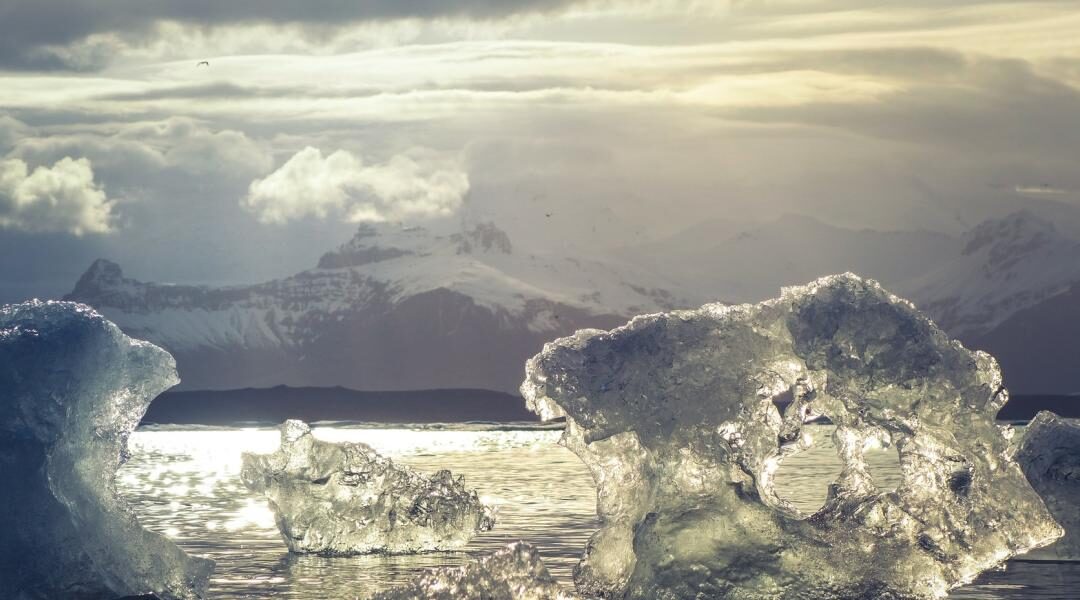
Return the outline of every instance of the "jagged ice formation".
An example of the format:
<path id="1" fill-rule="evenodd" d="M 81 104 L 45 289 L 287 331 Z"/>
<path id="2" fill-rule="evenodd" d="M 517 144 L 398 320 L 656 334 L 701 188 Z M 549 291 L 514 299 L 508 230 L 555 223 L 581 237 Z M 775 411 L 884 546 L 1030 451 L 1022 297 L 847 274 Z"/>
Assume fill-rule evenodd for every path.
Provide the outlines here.
<path id="1" fill-rule="evenodd" d="M 1026 430 L 1016 458 L 1031 485 L 1040 495 L 1055 518 L 1065 529 L 1065 536 L 1049 546 L 1028 554 L 1025 558 L 1080 561 L 1080 421 L 1065 419 L 1044 410 L 1032 420 Z"/>
<path id="2" fill-rule="evenodd" d="M 412 553 L 460 549 L 477 533 L 491 529 L 495 522 L 494 510 L 480 502 L 476 492 L 467 489 L 462 478 L 455 478 L 445 469 L 428 478 L 407 468 L 397 466 L 363 443 L 331 443 L 315 439 L 307 425 L 299 420 L 290 420 L 281 425 L 281 446 L 276 452 L 266 455 L 244 453 L 241 477 L 248 488 L 266 495 L 275 514 L 282 537 L 292 552 L 337 555 L 376 553 Z"/>
<path id="3" fill-rule="evenodd" d="M 553 342 L 529 362 L 522 391 L 531 409 L 546 419 L 565 417 L 568 425 L 562 441 L 588 465 L 597 484 L 601 529 L 593 536 L 574 575 L 580 592 L 605 598 L 696 599 L 936 598 L 1013 555 L 1050 542 L 1062 533 L 1011 457 L 1006 432 L 993 419 L 1008 397 L 995 359 L 955 343 L 910 304 L 886 292 L 876 283 L 846 273 L 785 290 L 780 298 L 753 305 L 706 305 L 700 309 L 642 316 L 613 331 L 586 330 Z M 810 414 L 824 414 L 836 424 L 835 441 L 845 468 L 830 486 L 827 503 L 813 515 L 802 514 L 776 495 L 772 479 L 783 458 L 810 445 L 801 428 Z M 893 493 L 877 489 L 863 459 L 864 450 L 883 439 L 898 448 L 903 480 Z M 781 412 L 773 400 L 789 392 L 793 401 Z"/>
<path id="4" fill-rule="evenodd" d="M 406 585 L 376 594 L 370 600 L 577 600 L 578 597 L 562 590 L 543 564 L 536 549 L 528 543 L 517 542 L 500 551 L 493 553 L 462 567 L 429 570 Z"/>
<path id="5" fill-rule="evenodd" d="M 5 482 L 0 489 L 0 598 L 87 600 L 153 594 L 164 600 L 203 598 L 214 562 L 189 556 L 167 538 L 144 529 L 116 491 L 115 472 L 127 456 L 127 440 L 153 398 L 178 382 L 173 358 L 159 347 L 127 337 L 114 325 L 88 307 L 74 303 L 36 301 L 0 307 L 0 478 Z"/>

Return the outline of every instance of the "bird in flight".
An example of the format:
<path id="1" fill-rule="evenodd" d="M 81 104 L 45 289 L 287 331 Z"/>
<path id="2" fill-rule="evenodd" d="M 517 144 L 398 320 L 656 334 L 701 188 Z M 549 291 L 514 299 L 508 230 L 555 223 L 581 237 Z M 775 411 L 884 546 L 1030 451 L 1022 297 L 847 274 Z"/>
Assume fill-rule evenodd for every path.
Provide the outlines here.
<path id="1" fill-rule="evenodd" d="M 206 65 L 205 66 L 209 67 L 209 62 L 207 61 L 200 61 L 202 62 L 198 62 L 196 66 L 198 66 L 197 67 Z"/>

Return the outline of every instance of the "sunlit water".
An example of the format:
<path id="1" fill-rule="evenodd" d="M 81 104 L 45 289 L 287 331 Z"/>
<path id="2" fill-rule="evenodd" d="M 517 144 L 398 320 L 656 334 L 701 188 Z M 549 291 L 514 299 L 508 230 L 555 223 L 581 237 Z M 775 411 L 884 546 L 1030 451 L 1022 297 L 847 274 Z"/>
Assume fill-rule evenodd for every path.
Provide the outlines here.
<path id="1" fill-rule="evenodd" d="M 278 447 L 277 429 L 140 429 L 131 437 L 132 458 L 119 472 L 119 485 L 145 526 L 168 535 L 189 552 L 218 561 L 210 591 L 212 599 L 283 598 L 310 600 L 361 599 L 406 580 L 423 568 L 460 564 L 522 538 L 539 546 L 550 571 L 570 587 L 571 572 L 596 524 L 594 484 L 580 460 L 556 443 L 561 432 L 532 428 L 511 429 L 481 425 L 438 428 L 336 424 L 314 428 L 315 436 L 330 441 L 363 441 L 398 462 L 426 472 L 446 468 L 465 476 L 467 483 L 500 509 L 496 530 L 479 535 L 464 552 L 403 556 L 320 557 L 288 554 L 264 500 L 248 492 L 239 480 L 240 452 L 271 452 Z M 952 597 L 970 599 L 1071 599 L 1080 597 L 1080 563 L 1045 563 L 1012 561 L 1004 571 L 988 573 L 973 584 L 956 591 Z M 840 469 L 826 426 L 809 426 L 815 447 L 786 461 L 775 477 L 782 496 L 802 510 L 812 511 L 824 502 L 826 486 Z M 892 448 L 873 452 L 869 462 L 879 487 L 887 488 L 898 483 L 897 458 Z"/>

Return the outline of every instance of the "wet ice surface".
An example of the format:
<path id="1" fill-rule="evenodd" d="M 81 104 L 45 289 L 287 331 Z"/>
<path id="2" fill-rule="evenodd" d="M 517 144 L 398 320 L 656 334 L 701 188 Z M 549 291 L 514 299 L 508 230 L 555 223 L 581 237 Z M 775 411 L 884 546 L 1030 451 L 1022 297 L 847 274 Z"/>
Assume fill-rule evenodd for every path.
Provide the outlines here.
<path id="1" fill-rule="evenodd" d="M 465 477 L 466 486 L 479 490 L 483 502 L 501 506 L 496 530 L 477 535 L 464 552 L 398 556 L 374 555 L 338 558 L 287 554 L 266 503 L 244 487 L 239 477 L 241 451 L 272 452 L 279 442 L 277 429 L 212 431 L 138 431 L 131 439 L 133 458 L 119 473 L 120 484 L 146 524 L 174 537 L 178 544 L 194 553 L 211 555 L 221 560 L 209 590 L 212 598 L 360 598 L 408 580 L 420 570 L 427 567 L 456 566 L 523 538 L 540 547 L 546 567 L 565 582 L 596 522 L 593 507 L 595 495 L 589 476 L 576 457 L 556 444 L 559 431 L 516 431 L 367 429 L 314 426 L 315 437 L 328 441 L 362 441 L 396 462 L 428 473 L 445 468 Z"/>
<path id="2" fill-rule="evenodd" d="M 464 598 L 474 598 L 486 600 L 578 600 L 573 593 L 563 589 L 544 566 L 536 548 L 526 542 L 518 542 L 461 567 L 449 567 L 427 570 L 408 584 L 386 591 L 377 593 L 373 600 L 460 600 Z"/>
<path id="3" fill-rule="evenodd" d="M 485 499 L 501 505 L 497 529 L 476 537 L 462 553 L 405 556 L 367 556 L 336 558 L 287 554 L 265 502 L 246 490 L 239 478 L 241 451 L 270 452 L 277 447 L 278 433 L 274 428 L 207 431 L 141 429 L 131 437 L 132 460 L 120 470 L 117 482 L 147 527 L 167 534 L 187 551 L 219 561 L 209 590 L 212 599 L 281 598 L 309 600 L 365 598 L 374 592 L 405 583 L 422 568 L 460 565 L 521 538 L 539 547 L 548 570 L 565 586 L 571 586 L 571 571 L 595 527 L 595 490 L 584 465 L 569 451 L 557 445 L 560 432 L 536 430 L 493 431 L 477 426 L 450 426 L 446 430 L 316 425 L 315 436 L 328 441 L 363 441 L 394 460 L 431 473 L 443 467 L 465 476 L 468 486 L 477 488 Z M 1080 564 L 1011 562 L 1006 571 L 985 573 L 975 584 L 954 591 L 950 599 L 1074 599 L 1080 586 Z M 807 430 L 815 442 L 810 449 L 787 460 L 776 475 L 781 495 L 806 511 L 819 507 L 825 498 L 825 487 L 841 468 L 831 444 L 831 427 L 811 424 Z M 898 481 L 894 449 L 873 451 L 868 458 L 871 472 L 882 487 Z"/>
<path id="4" fill-rule="evenodd" d="M 1043 411 L 1032 421 L 1026 431 L 1016 458 L 1032 485 L 1041 496 L 1054 517 L 1066 530 L 1065 536 L 1050 546 L 1036 551 L 1039 558 L 1067 560 L 1075 561 L 1080 560 L 1080 420 L 1061 418 L 1051 412 Z"/>
<path id="5" fill-rule="evenodd" d="M 242 455 L 241 478 L 249 489 L 264 494 L 273 510 L 284 541 L 292 552 L 343 556 L 374 553 L 403 554 L 439 551 L 462 550 L 477 532 L 491 530 L 495 521 L 493 508 L 481 503 L 476 492 L 467 488 L 462 477 L 456 477 L 448 470 L 439 470 L 433 475 L 422 474 L 393 462 L 365 444 L 353 442 L 329 442 L 315 438 L 307 424 L 298 420 L 289 420 L 280 426 L 280 449 L 270 454 L 246 453 Z"/>
<path id="6" fill-rule="evenodd" d="M 780 297 L 752 305 L 707 304 L 698 309 L 639 316 L 611 331 L 584 330 L 549 343 L 527 363 L 521 391 L 529 409 L 547 420 L 564 415 L 568 427 L 562 443 L 582 459 L 596 479 L 601 526 L 574 574 L 579 591 L 607 598 L 690 600 L 713 597 L 747 600 L 938 598 L 1009 558 L 1053 542 L 1063 534 L 1010 455 L 1012 444 L 993 419 L 1008 398 L 996 360 L 953 341 L 910 303 L 888 293 L 878 283 L 847 273 L 784 289 Z M 841 473 L 829 484 L 828 502 L 810 515 L 779 497 L 773 477 L 784 460 L 808 447 L 803 425 L 812 413 L 826 416 L 837 426 L 833 438 L 844 464 Z M 882 444 L 896 445 L 903 474 L 902 483 L 890 494 L 876 484 L 863 455 Z"/>
<path id="7" fill-rule="evenodd" d="M 86 306 L 72 303 L 34 301 L 0 308 L 0 598 L 83 600 L 154 593 L 163 600 L 202 599 L 213 563 L 189 556 L 160 534 L 140 526 L 118 492 L 114 476 L 127 451 L 127 440 L 153 398 L 178 382 L 173 358 L 159 347 L 127 337 L 116 326 Z"/>

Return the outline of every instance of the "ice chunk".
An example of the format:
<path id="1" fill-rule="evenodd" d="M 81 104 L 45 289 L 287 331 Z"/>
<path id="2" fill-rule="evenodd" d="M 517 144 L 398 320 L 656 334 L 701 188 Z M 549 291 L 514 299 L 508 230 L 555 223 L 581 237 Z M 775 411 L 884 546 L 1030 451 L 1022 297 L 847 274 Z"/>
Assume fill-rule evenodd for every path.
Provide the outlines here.
<path id="1" fill-rule="evenodd" d="M 577 596 L 563 591 L 544 566 L 535 548 L 525 542 L 517 542 L 502 550 L 489 555 L 462 567 L 429 570 L 406 585 L 374 595 L 371 600 L 576 600 Z"/>
<path id="2" fill-rule="evenodd" d="M 0 481 L 0 598 L 96 599 L 153 594 L 165 600 L 203 598 L 214 562 L 189 556 L 165 537 L 142 528 L 116 490 L 115 472 L 127 456 L 127 439 L 156 395 L 179 382 L 172 357 L 159 347 L 126 337 L 116 326 L 86 306 L 73 303 L 37 301 L 0 307 Z"/>
<path id="3" fill-rule="evenodd" d="M 281 426 L 281 448 L 269 455 L 244 454 L 241 477 L 248 487 L 266 495 L 276 516 L 280 531 L 291 552 L 336 555 L 374 553 L 408 553 L 460 549 L 478 532 L 490 530 L 495 522 L 493 510 L 481 503 L 475 491 L 467 490 L 461 477 L 455 479 L 447 469 L 428 477 L 396 465 L 362 443 L 331 443 L 315 439 L 307 424 L 290 419 Z"/>
<path id="4" fill-rule="evenodd" d="M 1052 413 L 1044 411 L 1038 414 L 1027 427 L 1016 458 L 1031 485 L 1040 495 L 1054 517 L 1064 528 L 1065 536 L 1053 544 L 1024 556 L 1028 559 L 1066 560 L 1073 561 L 1080 560 L 1080 421 L 1062 418 Z"/>
<path id="5" fill-rule="evenodd" d="M 522 391 L 531 409 L 546 419 L 565 415 L 568 424 L 562 441 L 588 465 L 596 482 L 601 529 L 593 536 L 574 575 L 580 593 L 608 598 L 673 599 L 706 598 L 934 598 L 1012 555 L 1054 541 L 1062 533 L 1011 457 L 1006 437 L 993 418 L 1008 397 L 996 361 L 986 353 L 969 351 L 950 339 L 909 303 L 889 294 L 876 283 L 846 273 L 785 290 L 780 298 L 753 305 L 707 305 L 699 309 L 643 316 L 609 332 L 588 329 L 549 344 L 529 362 Z M 834 441 L 845 467 L 830 487 L 826 504 L 813 515 L 804 515 L 776 495 L 772 477 L 783 458 L 812 444 L 802 429 L 805 419 L 821 413 L 836 423 Z M 864 462 L 863 451 L 883 438 L 899 450 L 903 481 L 893 493 L 878 490 Z M 782 395 L 793 398 L 781 413 L 774 401 Z"/>

